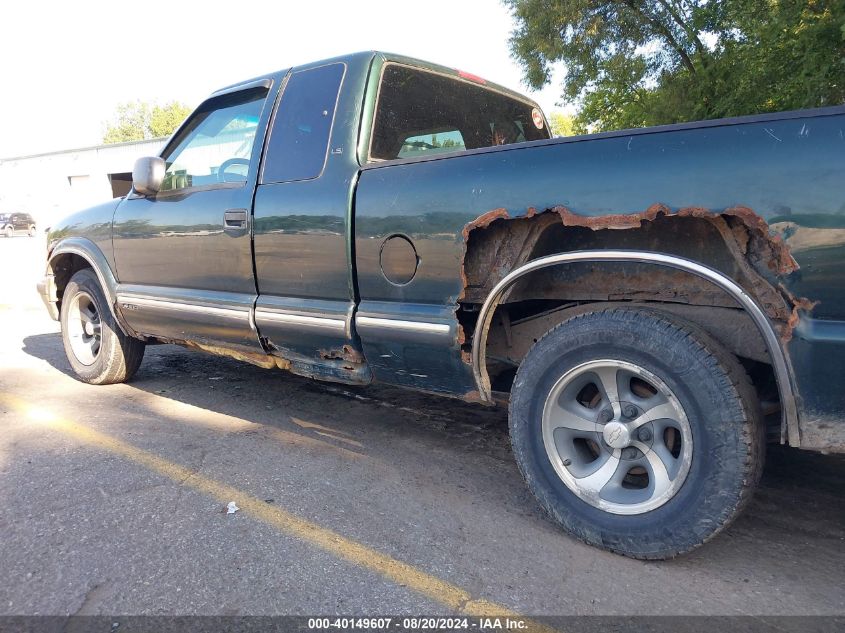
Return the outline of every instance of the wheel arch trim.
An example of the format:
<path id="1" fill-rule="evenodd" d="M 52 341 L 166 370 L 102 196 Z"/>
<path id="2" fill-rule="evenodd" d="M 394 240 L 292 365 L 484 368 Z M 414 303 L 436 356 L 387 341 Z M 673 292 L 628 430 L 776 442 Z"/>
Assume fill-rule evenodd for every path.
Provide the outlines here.
<path id="1" fill-rule="evenodd" d="M 480 310 L 472 343 L 472 370 L 481 400 L 488 403 L 493 403 L 489 377 L 486 367 L 486 350 L 488 334 L 494 313 L 505 293 L 518 280 L 528 274 L 548 267 L 576 263 L 591 262 L 640 263 L 664 266 L 692 274 L 709 281 L 732 296 L 752 319 L 763 339 L 772 362 L 782 406 L 782 437 L 786 436 L 790 445 L 800 446 L 799 419 L 791 367 L 777 334 L 767 316 L 750 295 L 734 281 L 719 271 L 689 259 L 657 252 L 609 249 L 576 251 L 551 255 L 532 260 L 512 271 L 499 281 L 487 296 Z"/>
<path id="2" fill-rule="evenodd" d="M 47 272 L 53 275 L 53 266 L 56 259 L 63 255 L 76 255 L 87 261 L 95 273 L 106 297 L 112 315 L 124 334 L 132 335 L 132 331 L 127 328 L 115 306 L 117 298 L 117 280 L 104 254 L 93 242 L 85 238 L 66 238 L 58 243 L 49 254 Z"/>

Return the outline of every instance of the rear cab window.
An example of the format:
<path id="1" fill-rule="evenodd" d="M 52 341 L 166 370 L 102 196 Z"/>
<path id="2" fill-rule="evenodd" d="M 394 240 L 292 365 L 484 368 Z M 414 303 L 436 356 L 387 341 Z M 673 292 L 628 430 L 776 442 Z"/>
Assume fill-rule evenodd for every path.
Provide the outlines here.
<path id="1" fill-rule="evenodd" d="M 425 69 L 389 62 L 382 71 L 370 144 L 369 161 L 380 161 L 425 156 L 550 138 L 550 134 L 541 113 L 534 104 L 479 83 Z"/>
<path id="2" fill-rule="evenodd" d="M 447 130 L 408 137 L 403 143 L 402 147 L 396 156 L 399 158 L 408 158 L 416 156 L 421 156 L 447 152 L 458 151 L 467 149 L 460 130 Z"/>

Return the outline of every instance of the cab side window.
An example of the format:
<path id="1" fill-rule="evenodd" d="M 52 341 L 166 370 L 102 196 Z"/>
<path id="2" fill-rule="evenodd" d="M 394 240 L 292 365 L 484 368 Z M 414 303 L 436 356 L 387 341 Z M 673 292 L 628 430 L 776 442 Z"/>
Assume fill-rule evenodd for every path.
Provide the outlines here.
<path id="1" fill-rule="evenodd" d="M 289 77 L 274 119 L 267 148 L 262 178 L 263 183 L 285 182 L 317 178 L 322 172 L 327 156 L 331 130 L 339 92 L 345 69 L 344 63 L 337 63 L 292 73 Z"/>
<path id="2" fill-rule="evenodd" d="M 226 183 L 245 183 L 249 172 L 254 141 L 261 112 L 268 92 L 267 88 L 255 88 L 210 99 L 200 106 L 165 155 L 166 170 L 161 192 Z"/>

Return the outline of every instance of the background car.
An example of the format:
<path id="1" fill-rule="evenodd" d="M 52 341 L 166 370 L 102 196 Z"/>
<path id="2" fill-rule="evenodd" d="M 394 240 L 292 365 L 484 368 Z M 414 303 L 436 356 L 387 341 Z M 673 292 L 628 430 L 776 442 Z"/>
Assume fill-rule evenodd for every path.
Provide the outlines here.
<path id="1" fill-rule="evenodd" d="M 33 238 L 36 234 L 36 225 L 32 216 L 27 213 L 18 212 L 14 213 L 0 213 L 0 233 L 6 237 L 11 237 L 17 234 L 24 233 Z"/>

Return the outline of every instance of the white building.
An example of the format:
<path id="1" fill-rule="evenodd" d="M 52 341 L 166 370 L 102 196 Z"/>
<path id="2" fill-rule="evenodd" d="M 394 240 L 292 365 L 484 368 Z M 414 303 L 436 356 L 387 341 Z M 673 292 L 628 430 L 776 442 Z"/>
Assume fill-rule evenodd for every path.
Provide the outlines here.
<path id="1" fill-rule="evenodd" d="M 0 212 L 22 211 L 31 213 L 42 229 L 67 213 L 128 193 L 131 184 L 131 173 L 135 160 L 140 157 L 158 155 L 168 138 L 157 139 L 110 144 L 31 155 L 0 159 Z"/>

